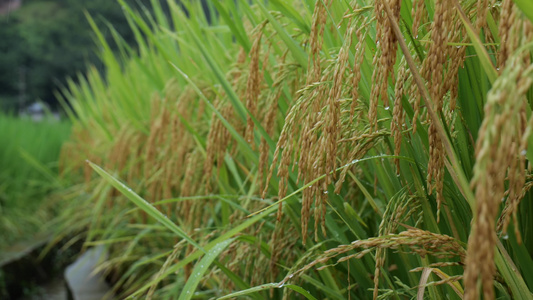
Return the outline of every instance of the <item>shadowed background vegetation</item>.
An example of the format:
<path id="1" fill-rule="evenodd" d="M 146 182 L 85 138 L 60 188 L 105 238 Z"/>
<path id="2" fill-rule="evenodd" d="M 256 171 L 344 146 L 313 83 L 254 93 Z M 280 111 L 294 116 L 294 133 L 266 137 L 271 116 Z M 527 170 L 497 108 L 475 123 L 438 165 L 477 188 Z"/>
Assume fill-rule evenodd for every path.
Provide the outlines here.
<path id="1" fill-rule="evenodd" d="M 115 1 L 43 0 L 23 1 L 20 8 L 0 16 L 0 75 L 0 108 L 6 110 L 18 110 L 37 100 L 43 101 L 54 107 L 58 107 L 54 92 L 65 83 L 65 79 L 85 72 L 88 64 L 97 64 L 98 68 L 102 68 L 96 53 L 91 29 L 86 20 L 85 12 L 94 16 L 107 38 L 113 40 L 109 31 L 105 29 L 106 23 L 113 24 L 114 29 L 128 42 L 133 42 L 134 38 L 119 4 Z"/>

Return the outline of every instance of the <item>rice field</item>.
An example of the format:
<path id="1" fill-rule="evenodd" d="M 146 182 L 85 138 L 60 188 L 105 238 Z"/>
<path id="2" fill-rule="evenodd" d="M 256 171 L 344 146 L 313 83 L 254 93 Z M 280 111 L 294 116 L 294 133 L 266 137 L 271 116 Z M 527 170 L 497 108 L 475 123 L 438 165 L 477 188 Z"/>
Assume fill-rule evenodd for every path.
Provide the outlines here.
<path id="1" fill-rule="evenodd" d="M 0 139 L 2 141 L 0 149 L 0 252 L 6 247 L 12 246 L 14 242 L 32 238 L 36 233 L 45 233 L 50 234 L 51 229 L 44 225 L 49 224 L 57 211 L 57 197 L 52 195 L 53 192 L 63 188 L 61 181 L 58 177 L 58 168 L 57 164 L 62 143 L 68 138 L 70 131 L 70 122 L 56 120 L 51 117 L 37 123 L 28 118 L 20 118 L 13 115 L 1 113 L 0 118 Z"/>
<path id="2" fill-rule="evenodd" d="M 165 12 L 158 1 L 151 1 L 154 14 L 134 10 L 120 0 L 137 40 L 138 51 L 131 48 L 115 33 L 119 54 L 115 54 L 91 19 L 105 73 L 92 68 L 65 88 L 62 95 L 73 124 L 71 137 L 62 149 L 59 171 L 70 187 L 58 193 L 62 200 L 56 240 L 84 241 L 85 248 L 104 244 L 110 255 L 99 267 L 112 280 L 118 298 L 175 299 L 294 299 L 531 299 L 533 282 L 532 183 L 531 165 L 532 93 L 533 4 L 525 0 L 348 1 L 314 0 L 262 1 L 207 1 L 209 21 L 199 1 L 168 1 L 170 12 Z"/>

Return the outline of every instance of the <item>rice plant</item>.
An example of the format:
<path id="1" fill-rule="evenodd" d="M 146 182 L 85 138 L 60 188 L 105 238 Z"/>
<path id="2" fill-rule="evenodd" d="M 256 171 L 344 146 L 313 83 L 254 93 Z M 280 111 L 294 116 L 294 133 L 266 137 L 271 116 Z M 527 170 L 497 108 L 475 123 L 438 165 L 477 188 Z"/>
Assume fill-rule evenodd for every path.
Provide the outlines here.
<path id="1" fill-rule="evenodd" d="M 42 233 L 51 234 L 45 225 L 53 219 L 54 213 L 57 209 L 57 197 L 49 195 L 54 191 L 62 188 L 58 175 L 57 163 L 62 143 L 69 137 L 70 125 L 67 121 L 58 121 L 50 117 L 39 123 L 35 122 L 28 118 L 20 118 L 8 114 L 0 113 L 0 138 L 3 142 L 0 151 L 0 252 L 15 242 L 25 239 L 32 239 L 33 234 Z"/>
<path id="2" fill-rule="evenodd" d="M 245 297 L 256 299 L 370 299 L 463 299 L 530 299 L 533 280 L 530 159 L 531 101 L 533 28 L 530 2 L 524 0 L 348 1 L 317 0 L 263 1 L 208 1 L 209 22 L 200 3 L 195 1 L 169 2 L 170 14 L 166 14 L 156 0 L 151 2 L 154 15 L 135 11 L 121 1 L 137 41 L 138 51 L 129 47 L 115 34 L 120 54 L 115 55 L 90 17 L 106 69 L 104 75 L 93 68 L 61 93 L 72 106 L 73 135 L 62 151 L 63 174 L 74 186 L 62 195 L 67 199 L 57 238 L 83 239 L 86 246 L 105 245 L 111 255 L 100 267 L 108 274 L 119 297 L 158 299 L 197 299 Z"/>

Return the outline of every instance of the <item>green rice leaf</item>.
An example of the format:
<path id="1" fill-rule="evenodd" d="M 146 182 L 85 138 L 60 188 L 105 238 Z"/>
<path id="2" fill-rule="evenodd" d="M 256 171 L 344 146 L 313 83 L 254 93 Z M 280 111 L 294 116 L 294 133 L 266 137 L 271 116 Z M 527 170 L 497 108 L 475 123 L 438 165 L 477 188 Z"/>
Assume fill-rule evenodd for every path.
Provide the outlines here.
<path id="1" fill-rule="evenodd" d="M 529 19 L 532 23 L 533 21 L 533 2 L 530 0 L 514 0 L 515 3 L 521 10 Z"/>
<path id="2" fill-rule="evenodd" d="M 91 168 L 92 168 L 103 178 L 118 190 L 131 201 L 141 209 L 177 235 L 182 238 L 188 241 L 192 245 L 203 252 L 205 252 L 205 250 L 191 238 L 180 228 L 153 206 L 144 199 L 134 192 L 128 187 L 105 171 L 97 165 L 89 161 L 87 161 Z"/>
<path id="3" fill-rule="evenodd" d="M 224 241 L 217 244 L 210 250 L 206 254 L 200 261 L 196 263 L 191 275 L 187 281 L 180 295 L 179 300 L 188 300 L 192 298 L 197 287 L 209 267 L 220 253 L 233 242 L 233 239 L 228 239 Z"/>
<path id="4" fill-rule="evenodd" d="M 270 289 L 286 287 L 293 290 L 298 293 L 310 300 L 315 300 L 317 299 L 307 291 L 301 287 L 293 284 L 281 285 L 278 283 L 269 283 L 265 284 L 244 290 L 229 294 L 225 296 L 216 299 L 220 300 L 233 298 L 259 292 Z"/>
<path id="5" fill-rule="evenodd" d="M 236 292 L 217 298 L 217 300 L 221 300 L 233 298 L 259 292 L 266 290 L 280 287 L 279 283 L 267 283 L 269 284 L 265 284 L 258 286 L 252 287 L 248 289 Z"/>
<path id="6" fill-rule="evenodd" d="M 264 14 L 275 29 L 278 34 L 283 41 L 291 51 L 294 57 L 302 67 L 303 69 L 307 69 L 308 59 L 307 53 L 291 38 L 281 24 L 269 13 L 267 9 L 261 1 L 256 1 L 257 4 L 261 9 Z"/>

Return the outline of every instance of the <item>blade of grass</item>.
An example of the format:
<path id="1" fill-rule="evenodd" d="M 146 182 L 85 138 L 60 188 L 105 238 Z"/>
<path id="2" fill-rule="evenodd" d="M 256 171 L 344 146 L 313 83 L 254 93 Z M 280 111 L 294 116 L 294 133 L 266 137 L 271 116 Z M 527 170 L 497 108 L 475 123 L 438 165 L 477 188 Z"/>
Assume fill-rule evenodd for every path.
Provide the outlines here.
<path id="1" fill-rule="evenodd" d="M 108 182 L 113 186 L 131 201 L 149 215 L 173 232 L 180 237 L 186 240 L 193 246 L 201 251 L 205 253 L 205 250 L 191 238 L 180 228 L 153 206 L 144 199 L 134 192 L 128 187 L 124 184 L 116 179 L 97 165 L 89 161 L 87 161 L 90 167 L 96 171 L 102 178 Z"/>
<path id="2" fill-rule="evenodd" d="M 264 284 L 259 286 L 253 287 L 246 290 L 235 292 L 216 299 L 221 300 L 233 298 L 259 292 L 270 289 L 279 288 L 285 287 L 291 289 L 305 297 L 310 300 L 315 300 L 317 299 L 308 292 L 301 287 L 293 284 L 281 285 L 278 283 L 270 283 Z"/>
<path id="3" fill-rule="evenodd" d="M 308 67 L 308 58 L 307 54 L 288 34 L 283 27 L 270 13 L 265 6 L 262 1 L 256 1 L 257 5 L 259 6 L 263 13 L 267 18 L 286 45 L 290 50 L 294 57 L 302 67 L 306 71 Z"/>
<path id="4" fill-rule="evenodd" d="M 529 19 L 532 23 L 533 21 L 533 2 L 529 0 L 514 0 L 515 3 L 521 10 Z"/>
<path id="5" fill-rule="evenodd" d="M 217 244 L 211 249 L 210 249 L 202 259 L 196 263 L 191 275 L 182 290 L 178 300 L 188 300 L 192 298 L 197 287 L 201 280 L 202 280 L 203 276 L 213 262 L 220 253 L 230 245 L 233 239 L 228 239 Z"/>
<path id="6" fill-rule="evenodd" d="M 230 16 L 228 12 L 222 4 L 218 1 L 213 1 L 212 3 L 216 8 L 221 17 L 229 27 L 240 45 L 244 48 L 247 53 L 250 52 L 251 44 L 245 32 L 242 32 L 235 22 Z"/>

